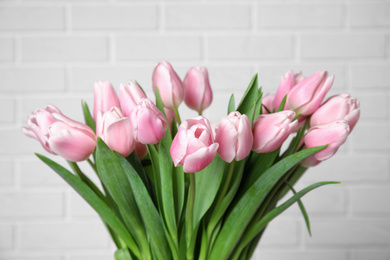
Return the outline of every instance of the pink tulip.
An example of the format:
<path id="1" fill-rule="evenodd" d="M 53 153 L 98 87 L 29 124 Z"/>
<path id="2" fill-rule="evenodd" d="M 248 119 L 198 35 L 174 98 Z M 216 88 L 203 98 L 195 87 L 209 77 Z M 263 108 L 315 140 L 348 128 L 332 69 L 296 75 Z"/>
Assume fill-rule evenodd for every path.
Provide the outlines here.
<path id="1" fill-rule="evenodd" d="M 258 153 L 266 153 L 274 151 L 279 148 L 292 132 L 298 124 L 298 120 L 294 120 L 296 114 L 292 111 L 287 111 L 289 110 L 270 114 L 260 115 L 253 124 L 253 135 L 254 141 L 252 150 Z"/>
<path id="2" fill-rule="evenodd" d="M 316 147 L 317 146 L 328 145 L 326 148 L 318 152 L 303 160 L 301 163 L 304 167 L 314 166 L 327 159 L 328 159 L 334 155 L 342 144 L 345 142 L 350 132 L 350 128 L 347 121 L 343 120 L 339 120 L 328 124 L 315 126 L 309 129 L 305 135 L 303 139 L 306 148 Z"/>
<path id="3" fill-rule="evenodd" d="M 239 161 L 245 158 L 250 152 L 252 148 L 253 142 L 253 138 L 251 126 L 248 117 L 244 114 L 243 116 L 238 112 L 231 112 L 226 118 L 222 119 L 219 125 L 216 136 L 216 142 L 219 144 L 218 153 L 223 160 L 229 163 L 234 160 Z"/>
<path id="4" fill-rule="evenodd" d="M 311 116 L 310 125 L 315 126 L 330 123 L 334 121 L 341 120 L 346 120 L 349 124 L 351 132 L 356 124 L 360 116 L 360 111 L 359 102 L 357 99 L 350 97 L 350 95 L 346 93 L 343 93 L 330 98 Z"/>
<path id="5" fill-rule="evenodd" d="M 320 71 L 301 81 L 295 86 L 292 89 L 289 93 L 287 97 L 287 104 L 290 109 L 302 115 L 309 115 L 315 112 L 320 106 L 325 96 L 331 87 L 333 83 L 334 77 L 332 76 L 328 77 L 328 73 L 325 71 Z"/>
<path id="6" fill-rule="evenodd" d="M 152 78 L 153 88 L 154 91 L 156 86 L 159 90 L 163 105 L 168 108 L 173 109 L 177 109 L 179 105 L 180 105 L 184 98 L 184 90 L 182 86 L 182 81 L 174 70 L 169 62 L 164 61 L 157 64 L 153 72 Z"/>
<path id="7" fill-rule="evenodd" d="M 275 94 L 264 93 L 262 97 L 262 114 L 268 114 L 268 111 L 272 113 L 274 109 L 276 110 L 273 105 L 274 100 L 275 96 Z"/>
<path id="8" fill-rule="evenodd" d="M 146 155 L 148 151 L 146 145 L 139 142 L 135 142 L 135 150 L 136 154 L 139 159 L 143 159 Z"/>
<path id="9" fill-rule="evenodd" d="M 185 98 L 184 100 L 187 106 L 192 109 L 198 111 L 199 114 L 201 114 L 203 110 L 210 106 L 213 98 L 213 94 L 210 85 L 208 72 L 206 68 L 196 67 L 191 67 L 187 73 L 183 81 L 183 85 L 185 92 Z"/>
<path id="10" fill-rule="evenodd" d="M 133 108 L 130 114 L 130 118 L 133 129 L 133 135 L 135 140 L 144 144 L 154 144 L 159 142 L 164 136 L 168 125 L 163 113 L 161 112 L 151 100 L 146 98 L 141 100 L 137 106 Z"/>
<path id="11" fill-rule="evenodd" d="M 174 110 L 167 108 L 164 107 L 164 111 L 166 116 L 167 122 L 169 127 L 171 127 L 173 119 L 177 120 L 176 119 L 176 116 Z"/>
<path id="12" fill-rule="evenodd" d="M 170 149 L 171 156 L 175 166 L 182 165 L 184 172 L 197 172 L 202 170 L 212 162 L 217 152 L 219 145 L 214 140 L 214 136 L 209 122 L 204 116 L 199 116 L 192 119 L 188 119 L 180 125 L 177 135 L 175 136 Z"/>
<path id="13" fill-rule="evenodd" d="M 146 98 L 146 96 L 142 89 L 135 83 L 131 81 L 127 84 L 121 84 L 120 87 L 119 97 L 120 101 L 120 106 L 124 115 L 129 118 L 131 109 L 138 105 L 139 102 L 144 98 Z"/>
<path id="14" fill-rule="evenodd" d="M 122 156 L 127 157 L 134 150 L 135 142 L 133 138 L 132 127 L 129 118 L 124 116 L 120 110 L 120 109 L 116 107 L 112 107 L 110 110 L 103 113 L 100 111 L 98 112 L 96 128 L 96 132 L 97 136 L 101 137 L 110 149 L 114 150 L 121 154 Z"/>
<path id="15" fill-rule="evenodd" d="M 38 109 L 28 118 L 28 128 L 23 129 L 24 133 L 30 137 L 38 139 L 41 143 L 45 150 L 51 153 L 59 155 L 70 161 L 82 161 L 88 158 L 96 148 L 96 137 L 93 130 L 86 125 L 71 119 L 65 116 L 54 106 L 49 105 L 44 109 Z"/>
<path id="16" fill-rule="evenodd" d="M 97 119 L 97 115 L 99 111 L 104 112 L 108 111 L 113 107 L 120 107 L 120 104 L 116 93 L 114 89 L 111 84 L 107 81 L 102 81 L 104 82 L 96 82 L 94 86 L 94 115 L 95 123 Z"/>
<path id="17" fill-rule="evenodd" d="M 277 110 L 282 102 L 282 101 L 287 94 L 293 89 L 293 87 L 303 80 L 304 78 L 300 72 L 294 74 L 294 72 L 293 71 L 289 71 L 283 76 L 282 76 L 279 87 L 275 95 L 274 104 L 273 102 L 273 107 Z M 289 110 L 289 108 L 286 101 L 283 111 L 284 110 Z"/>

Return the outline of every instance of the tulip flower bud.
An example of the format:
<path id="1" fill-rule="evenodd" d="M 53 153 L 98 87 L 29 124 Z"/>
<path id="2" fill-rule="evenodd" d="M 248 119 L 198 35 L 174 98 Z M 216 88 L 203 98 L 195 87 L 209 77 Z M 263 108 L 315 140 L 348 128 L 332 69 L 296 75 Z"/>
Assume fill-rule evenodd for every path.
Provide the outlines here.
<path id="1" fill-rule="evenodd" d="M 268 111 L 272 113 L 274 109 L 276 110 L 273 105 L 274 100 L 275 96 L 275 94 L 264 93 L 262 97 L 262 114 L 268 114 Z"/>
<path id="2" fill-rule="evenodd" d="M 198 111 L 199 114 L 201 114 L 203 110 L 210 106 L 211 102 L 212 102 L 213 96 L 209 81 L 209 77 L 208 72 L 206 68 L 196 67 L 191 67 L 187 73 L 183 81 L 183 87 L 185 91 L 185 98 L 184 100 L 187 106 L 192 109 Z"/>
<path id="3" fill-rule="evenodd" d="M 96 133 L 107 145 L 111 149 L 116 151 L 122 155 L 122 156 L 127 157 L 134 150 L 135 142 L 133 138 L 132 127 L 129 118 L 124 116 L 118 107 L 112 107 L 110 110 L 103 113 L 99 110 L 98 114 L 96 128 Z"/>
<path id="4" fill-rule="evenodd" d="M 169 128 L 170 126 L 171 128 L 172 122 L 175 118 L 176 121 L 176 116 L 174 111 L 172 109 L 166 108 L 164 106 L 164 110 L 166 117 Z"/>
<path id="5" fill-rule="evenodd" d="M 314 126 L 331 123 L 331 122 L 339 120 L 345 120 L 349 123 L 350 131 L 352 131 L 356 124 L 360 116 L 360 112 L 359 101 L 356 99 L 349 96 L 351 95 L 344 93 L 332 97 L 327 100 L 317 111 L 315 111 L 311 117 L 310 124 L 312 126 Z"/>
<path id="6" fill-rule="evenodd" d="M 295 116 L 295 112 L 288 110 L 270 114 L 260 115 L 253 124 L 253 135 L 254 141 L 252 150 L 258 153 L 266 153 L 274 151 L 279 148 L 292 132 L 298 124 L 298 120 L 294 120 Z"/>
<path id="7" fill-rule="evenodd" d="M 226 118 L 222 119 L 218 127 L 216 138 L 216 142 L 219 144 L 218 153 L 223 160 L 229 163 L 233 161 L 233 159 L 239 161 L 245 158 L 250 152 L 252 148 L 253 142 L 253 138 L 251 126 L 248 118 L 245 114 L 241 115 L 240 113 L 235 111 L 230 113 Z"/>
<path id="8" fill-rule="evenodd" d="M 95 123 L 97 119 L 97 115 L 99 111 L 105 112 L 111 109 L 111 107 L 120 107 L 120 104 L 116 93 L 114 89 L 111 84 L 107 81 L 102 81 L 104 82 L 96 82 L 94 86 L 94 117 Z"/>
<path id="9" fill-rule="evenodd" d="M 65 116 L 54 106 L 49 105 L 44 109 L 38 109 L 28 118 L 28 127 L 23 129 L 23 132 L 28 136 L 36 139 L 40 141 L 45 150 L 53 154 L 57 154 L 63 157 L 67 160 L 76 162 L 86 160 L 94 150 L 96 146 L 96 137 L 92 129 L 86 125 L 71 119 Z"/>
<path id="10" fill-rule="evenodd" d="M 179 105 L 180 105 L 184 98 L 184 90 L 182 86 L 182 81 L 174 70 L 169 62 L 164 61 L 157 64 L 153 72 L 152 78 L 153 88 L 153 92 L 156 86 L 159 90 L 159 91 L 163 105 L 168 108 L 173 109 L 177 109 Z"/>
<path id="11" fill-rule="evenodd" d="M 183 171 L 189 173 L 197 172 L 202 170 L 212 162 L 217 152 L 219 146 L 218 143 L 214 142 L 214 136 L 209 122 L 204 116 L 199 116 L 192 119 L 188 119 L 179 126 L 178 132 L 173 141 L 170 150 L 171 156 L 175 166 L 183 165 Z"/>
<path id="12" fill-rule="evenodd" d="M 315 126 L 310 128 L 303 138 L 303 141 L 305 145 L 305 148 L 310 148 L 329 144 L 326 148 L 310 156 L 302 161 L 301 165 L 306 166 L 304 167 L 314 166 L 327 159 L 328 159 L 334 155 L 342 144 L 345 142 L 350 132 L 350 128 L 347 121 L 343 120 L 339 120 L 328 124 Z"/>
<path id="13" fill-rule="evenodd" d="M 133 129 L 133 135 L 135 140 L 144 144 L 154 144 L 159 142 L 165 135 L 166 130 L 168 125 L 163 113 L 161 112 L 151 100 L 146 98 L 141 100 L 137 106 L 133 108 L 130 114 L 130 118 Z"/>
<path id="14" fill-rule="evenodd" d="M 135 150 L 136 154 L 139 159 L 143 159 L 146 155 L 148 151 L 146 145 L 139 142 L 135 142 Z"/>
<path id="15" fill-rule="evenodd" d="M 131 109 L 138 105 L 138 104 L 143 98 L 147 98 L 145 94 L 141 88 L 135 83 L 131 81 L 127 84 L 121 84 L 120 87 L 119 97 L 120 101 L 120 106 L 124 115 L 124 116 L 129 117 Z"/>
<path id="16" fill-rule="evenodd" d="M 293 88 L 296 85 L 304 79 L 304 78 L 301 73 L 301 72 L 296 73 L 295 75 L 293 71 L 289 71 L 283 76 L 282 76 L 279 87 L 275 95 L 273 106 L 276 110 L 278 109 L 284 98 Z M 286 101 L 283 111 L 284 110 L 289 110 L 289 108 Z"/>
<path id="17" fill-rule="evenodd" d="M 287 97 L 287 104 L 290 109 L 305 116 L 309 115 L 315 112 L 320 106 L 325 96 L 331 87 L 333 83 L 334 77 L 332 76 L 328 77 L 328 73 L 325 71 L 319 71 L 311 76 L 299 82 L 289 93 Z"/>

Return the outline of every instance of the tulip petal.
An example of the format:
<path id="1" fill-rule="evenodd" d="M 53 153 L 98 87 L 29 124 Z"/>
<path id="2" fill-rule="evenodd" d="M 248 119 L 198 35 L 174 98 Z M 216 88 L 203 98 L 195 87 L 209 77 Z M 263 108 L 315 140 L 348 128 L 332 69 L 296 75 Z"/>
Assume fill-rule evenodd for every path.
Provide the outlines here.
<path id="1" fill-rule="evenodd" d="M 105 132 L 104 140 L 110 149 L 114 150 L 121 154 L 122 156 L 127 157 L 134 150 L 135 142 L 132 135 L 132 130 L 129 118 L 124 117 L 109 125 Z"/>
<path id="2" fill-rule="evenodd" d="M 194 153 L 187 156 L 184 161 L 183 166 L 183 171 L 189 173 L 199 172 L 209 165 L 213 160 L 217 152 L 218 147 L 219 147 L 218 143 L 214 143 L 208 147 L 199 149 L 199 150 Z"/>
<path id="3" fill-rule="evenodd" d="M 229 163 L 232 162 L 236 155 L 236 153 L 238 142 L 238 134 L 237 130 L 232 122 L 226 118 L 225 118 L 223 119 L 222 119 L 219 125 L 216 137 L 216 142 L 219 144 L 218 153 L 223 160 Z"/>

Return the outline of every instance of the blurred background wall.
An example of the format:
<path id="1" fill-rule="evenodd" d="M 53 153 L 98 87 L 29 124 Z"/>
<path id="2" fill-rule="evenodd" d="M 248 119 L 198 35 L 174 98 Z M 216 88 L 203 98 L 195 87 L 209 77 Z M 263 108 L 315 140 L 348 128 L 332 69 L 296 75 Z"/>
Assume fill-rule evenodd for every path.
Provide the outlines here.
<path id="1" fill-rule="evenodd" d="M 82 121 L 80 100 L 84 99 L 92 106 L 93 81 L 110 80 L 118 90 L 120 83 L 136 79 L 151 96 L 151 74 L 156 61 L 169 60 L 182 78 L 190 66 L 201 65 L 209 69 L 211 83 L 214 93 L 214 103 L 205 114 L 216 124 L 225 114 L 229 96 L 233 91 L 238 101 L 254 73 L 258 72 L 260 81 L 265 92 L 276 92 L 281 77 L 287 70 L 302 71 L 306 77 L 318 70 L 325 69 L 336 78 L 330 94 L 348 92 L 361 100 L 361 120 L 346 143 L 334 158 L 308 171 L 299 187 L 318 181 L 329 180 L 343 181 L 340 185 L 327 186 L 313 192 L 303 199 L 311 219 L 313 237 L 309 236 L 298 207 L 294 206 L 269 226 L 253 259 L 272 260 L 285 259 L 390 260 L 390 180 L 389 171 L 390 137 L 389 101 L 390 89 L 390 2 L 385 0 L 241 0 L 159 0 L 0 0 L 0 227 L 0 260 L 66 260 L 113 259 L 114 247 L 98 217 L 66 184 L 34 156 L 34 152 L 45 153 L 38 142 L 22 135 L 21 128 L 31 111 L 48 103 L 54 104 L 69 116 Z M 183 107 L 180 108 L 183 117 L 191 117 L 196 114 Z M 52 157 L 61 163 L 65 163 L 60 157 Z"/>

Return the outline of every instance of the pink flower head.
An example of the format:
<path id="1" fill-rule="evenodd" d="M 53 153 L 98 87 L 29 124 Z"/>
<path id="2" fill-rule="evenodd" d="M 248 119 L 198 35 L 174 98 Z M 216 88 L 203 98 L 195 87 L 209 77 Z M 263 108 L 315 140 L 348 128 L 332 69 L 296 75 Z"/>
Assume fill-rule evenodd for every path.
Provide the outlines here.
<path id="1" fill-rule="evenodd" d="M 204 116 L 199 116 L 192 119 L 188 119 L 181 124 L 171 146 L 170 153 L 175 166 L 182 165 L 184 172 L 197 172 L 202 170 L 212 162 L 217 152 L 219 145 L 214 140 L 214 136 L 209 122 Z"/>
<path id="2" fill-rule="evenodd" d="M 119 97 L 120 99 L 120 106 L 124 115 L 124 116 L 129 117 L 131 109 L 138 105 L 139 102 L 144 98 L 146 98 L 146 96 L 142 89 L 134 82 L 131 81 L 127 84 L 121 84 L 120 87 Z"/>
<path id="3" fill-rule="evenodd" d="M 196 67 L 191 67 L 187 73 L 183 81 L 183 85 L 185 92 L 185 97 L 184 101 L 188 107 L 201 113 L 205 109 L 210 106 L 213 98 L 213 94 L 210 85 L 208 72 L 206 68 Z"/>
<path id="4" fill-rule="evenodd" d="M 331 123 L 331 122 L 339 120 L 346 120 L 350 127 L 350 131 L 352 131 L 356 124 L 360 116 L 360 108 L 359 101 L 356 99 L 349 96 L 351 95 L 345 93 L 330 97 L 311 117 L 310 125 L 314 126 Z"/>
<path id="5" fill-rule="evenodd" d="M 262 97 L 262 114 L 268 114 L 268 111 L 272 113 L 274 109 L 278 109 L 273 106 L 275 95 L 276 94 L 264 93 Z"/>
<path id="6" fill-rule="evenodd" d="M 96 137 L 91 128 L 86 125 L 71 119 L 65 116 L 54 106 L 49 105 L 44 109 L 37 109 L 28 119 L 28 128 L 24 128 L 23 132 L 27 135 L 40 141 L 45 150 L 53 154 L 58 154 L 67 160 L 76 162 L 85 160 L 90 156 L 95 149 L 96 145 Z"/>
<path id="7" fill-rule="evenodd" d="M 111 84 L 107 81 L 102 81 L 104 82 L 96 82 L 94 86 L 94 115 L 93 113 L 95 123 L 97 119 L 97 115 L 99 111 L 103 112 L 103 113 L 111 109 L 111 107 L 120 107 L 120 104 L 116 93 L 114 89 Z"/>
<path id="8" fill-rule="evenodd" d="M 298 124 L 298 120 L 294 120 L 295 116 L 295 112 L 288 110 L 270 114 L 260 115 L 253 124 L 253 135 L 254 141 L 252 150 L 258 153 L 266 153 L 274 151 L 279 148 L 292 132 Z"/>
<path id="9" fill-rule="evenodd" d="M 169 62 L 165 61 L 158 63 L 154 69 L 152 77 L 153 91 L 154 91 L 156 86 L 159 90 L 163 105 L 168 108 L 173 109 L 177 109 L 179 105 L 180 105 L 184 98 L 184 90 L 182 86 L 182 81 L 174 70 Z"/>
<path id="10" fill-rule="evenodd" d="M 339 120 L 327 124 L 311 127 L 305 135 L 303 140 L 305 144 L 305 148 L 310 148 L 329 144 L 326 148 L 310 156 L 302 161 L 301 164 L 306 167 L 314 166 L 327 159 L 328 159 L 334 155 L 342 144 L 345 142 L 350 132 L 350 128 L 347 121 L 343 120 Z"/>
<path id="11" fill-rule="evenodd" d="M 240 113 L 235 111 L 230 113 L 226 118 L 222 119 L 219 125 L 216 136 L 216 142 L 219 144 L 218 153 L 222 159 L 229 163 L 233 161 L 233 159 L 239 161 L 245 158 L 250 152 L 252 148 L 253 142 L 253 138 L 251 126 L 248 118 L 245 114 L 241 115 Z"/>
<path id="12" fill-rule="evenodd" d="M 282 76 L 279 87 L 275 95 L 275 98 L 273 102 L 273 107 L 277 110 L 282 102 L 282 101 L 287 94 L 293 89 L 293 87 L 303 80 L 304 78 L 300 72 L 294 74 L 294 72 L 293 71 L 289 71 L 283 76 Z M 289 108 L 286 101 L 283 111 L 284 110 L 289 110 Z"/>
<path id="13" fill-rule="evenodd" d="M 133 138 L 132 127 L 129 118 L 124 116 L 118 107 L 112 107 L 110 110 L 103 113 L 99 111 L 97 119 L 96 129 L 96 133 L 107 145 L 111 149 L 116 151 L 125 157 L 131 154 L 132 151 L 134 150 L 135 142 Z"/>
<path id="14" fill-rule="evenodd" d="M 289 93 L 287 97 L 287 104 L 290 109 L 302 115 L 309 115 L 315 112 L 320 106 L 325 96 L 331 87 L 333 83 L 334 77 L 332 76 L 328 77 L 328 73 L 325 71 L 320 71 L 301 81 L 296 85 L 292 89 Z"/>
<path id="15" fill-rule="evenodd" d="M 140 101 L 138 105 L 131 110 L 130 116 L 131 124 L 133 128 L 133 135 L 135 140 L 144 144 L 154 144 L 159 142 L 165 135 L 166 130 L 168 126 L 166 119 L 163 114 L 150 99 L 145 98 Z"/>

